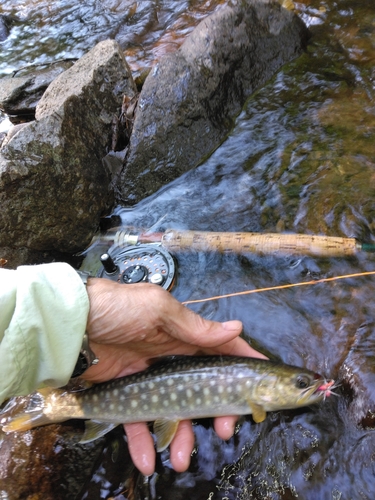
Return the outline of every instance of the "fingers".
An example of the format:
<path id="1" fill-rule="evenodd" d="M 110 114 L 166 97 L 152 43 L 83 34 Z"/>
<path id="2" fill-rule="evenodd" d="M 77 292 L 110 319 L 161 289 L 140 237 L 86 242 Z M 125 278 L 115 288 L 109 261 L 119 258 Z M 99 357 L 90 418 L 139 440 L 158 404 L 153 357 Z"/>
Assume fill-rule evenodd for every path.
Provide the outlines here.
<path id="1" fill-rule="evenodd" d="M 223 354 L 242 355 L 267 359 L 267 357 L 250 347 L 244 340 L 239 338 L 243 326 L 241 321 L 233 320 L 222 323 L 205 319 L 188 309 L 175 299 L 168 292 L 161 295 L 162 301 L 158 305 L 158 309 L 164 329 L 169 335 L 186 343 L 195 345 L 200 347 L 209 348 L 221 347 L 220 352 Z"/>
<path id="2" fill-rule="evenodd" d="M 148 476 L 154 473 L 156 454 L 153 439 L 146 423 L 142 422 L 123 425 L 127 436 L 129 452 L 134 464 L 143 475 Z"/>
<path id="3" fill-rule="evenodd" d="M 103 343 L 122 344 L 143 339 L 150 343 L 159 334 L 159 340 L 165 343 L 171 338 L 186 344 L 203 348 L 207 350 L 220 347 L 219 353 L 259 357 L 265 357 L 248 346 L 238 337 L 242 330 L 242 323 L 236 320 L 228 321 L 223 323 L 207 320 L 185 307 L 168 292 L 157 285 L 145 284 L 128 285 L 124 286 L 101 279 L 90 279 L 87 286 L 90 302 L 90 310 L 87 328 L 91 341 Z"/>
<path id="4" fill-rule="evenodd" d="M 154 473 L 156 454 L 153 439 L 149 431 L 147 424 L 143 422 L 123 425 L 127 436 L 129 452 L 134 464 L 143 475 L 148 476 Z M 170 459 L 173 469 L 177 472 L 183 472 L 187 470 L 190 464 L 191 454 L 194 448 L 195 438 L 191 421 L 189 420 L 183 420 L 179 424 L 176 434 L 170 446 Z M 226 440 L 230 439 L 233 435 L 238 418 L 234 416 L 218 417 L 214 419 L 214 427 L 216 432 L 221 439 Z"/>
<path id="5" fill-rule="evenodd" d="M 218 417 L 214 419 L 214 427 L 215 431 L 221 439 L 226 440 L 230 439 L 233 435 L 238 418 L 237 416 L 228 416 L 226 417 Z"/>
<path id="6" fill-rule="evenodd" d="M 164 329 L 172 336 L 179 339 L 184 342 L 202 347 L 213 347 L 230 342 L 240 334 L 242 330 L 242 325 L 241 321 L 234 320 L 221 323 L 205 319 L 184 306 L 169 294 L 169 300 L 165 302 L 163 306 L 159 308 Z"/>
<path id="7" fill-rule="evenodd" d="M 190 460 L 194 445 L 195 439 L 194 433 L 192 428 L 192 424 L 190 420 L 185 420 L 180 422 L 175 436 L 170 446 L 170 458 L 172 466 L 176 472 L 183 472 L 187 470 L 190 464 Z"/>
<path id="8" fill-rule="evenodd" d="M 216 349 L 214 349 L 217 353 L 222 354 L 236 356 L 244 356 L 257 358 L 262 359 L 269 359 L 265 355 L 258 351 L 252 348 L 243 338 L 237 337 L 228 343 L 221 345 Z"/>
<path id="9" fill-rule="evenodd" d="M 207 349 L 211 349 L 217 353 L 229 355 L 246 356 L 264 359 L 268 359 L 266 356 L 252 348 L 245 340 L 239 337 L 242 330 L 242 322 L 235 320 L 229 321 L 222 323 L 205 319 L 191 311 L 171 297 L 175 303 L 174 305 L 179 308 L 179 313 L 171 314 L 171 309 L 168 309 L 169 314 L 165 316 L 167 320 L 165 323 L 164 328 L 171 336 L 177 338 L 186 343 Z"/>
<path id="10" fill-rule="evenodd" d="M 156 454 L 152 437 L 146 423 L 135 423 L 133 424 L 125 424 L 124 428 L 127 436 L 129 452 L 134 464 L 141 473 L 147 476 L 153 474 L 155 466 L 155 462 Z M 180 422 L 175 436 L 170 446 L 170 458 L 172 466 L 176 472 L 182 472 L 187 470 L 190 464 L 190 458 L 194 445 L 195 439 L 190 420 L 185 420 Z"/>
<path id="11" fill-rule="evenodd" d="M 172 315 L 168 307 L 169 314 L 165 316 L 164 327 L 167 332 L 172 336 L 179 339 L 184 342 L 202 347 L 213 347 L 227 343 L 236 338 L 242 332 L 242 322 L 235 320 L 223 323 L 207 320 L 196 314 L 175 300 L 172 306 L 177 309 L 176 313 Z"/>

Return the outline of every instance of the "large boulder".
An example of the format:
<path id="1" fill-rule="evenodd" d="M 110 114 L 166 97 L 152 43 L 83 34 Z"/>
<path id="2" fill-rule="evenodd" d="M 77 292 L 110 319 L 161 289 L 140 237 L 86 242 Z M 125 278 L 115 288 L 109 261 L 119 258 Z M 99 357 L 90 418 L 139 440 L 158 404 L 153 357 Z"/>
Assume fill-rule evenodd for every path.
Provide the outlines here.
<path id="1" fill-rule="evenodd" d="M 0 150 L 0 257 L 8 259 L 11 266 L 25 260 L 25 247 L 35 262 L 35 253 L 56 251 L 72 253 L 87 246 L 98 224 L 100 215 L 112 205 L 113 199 L 109 185 L 112 178 L 102 162 L 108 147 L 113 116 L 120 110 L 124 93 L 133 97 L 136 90 L 130 71 L 119 46 L 115 41 L 109 40 L 100 43 L 51 83 L 36 108 L 36 120 L 22 126 Z"/>
<path id="2" fill-rule="evenodd" d="M 299 55 L 305 46 L 308 36 L 307 28 L 295 14 L 283 8 L 275 0 L 238 0 L 230 3 L 202 21 L 176 52 L 163 58 L 154 67 L 146 79 L 140 97 L 129 148 L 124 167 L 120 176 L 120 192 L 119 201 L 128 204 L 134 204 L 188 170 L 194 168 L 220 144 L 231 129 L 247 98 L 262 85 L 284 64 Z"/>

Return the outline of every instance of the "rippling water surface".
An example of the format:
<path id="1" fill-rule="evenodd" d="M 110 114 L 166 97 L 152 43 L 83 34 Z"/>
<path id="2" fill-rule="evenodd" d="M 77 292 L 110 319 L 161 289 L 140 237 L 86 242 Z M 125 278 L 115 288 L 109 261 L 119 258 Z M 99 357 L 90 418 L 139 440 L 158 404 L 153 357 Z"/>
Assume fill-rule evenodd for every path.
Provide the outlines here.
<path id="1" fill-rule="evenodd" d="M 126 51 L 127 59 L 135 73 L 149 67 L 154 61 L 165 53 L 176 49 L 200 20 L 224 2 L 223 0 L 189 1 L 160 0 L 156 1 L 112 0 L 90 0 L 83 2 L 76 2 L 69 0 L 54 2 L 43 0 L 3 0 L 0 4 L 0 13 L 10 17 L 12 21 L 10 37 L 1 44 L 0 63 L 0 75 L 10 73 L 24 65 L 45 63 L 61 58 L 80 57 L 99 41 L 108 38 L 115 38 Z"/>
<path id="2" fill-rule="evenodd" d="M 306 53 L 283 69 L 247 102 L 230 136 L 206 162 L 131 209 L 117 207 L 124 224 L 160 229 L 173 228 L 220 231 L 281 231 L 346 236 L 374 243 L 375 183 L 375 3 L 366 0 L 306 1 L 296 4 L 296 11 L 311 28 L 312 38 Z M 218 320 L 236 318 L 243 321 L 245 337 L 270 356 L 289 363 L 305 366 L 341 382 L 339 398 L 329 398 L 324 405 L 302 411 L 271 414 L 261 425 L 247 418 L 229 443 L 220 442 L 208 425 L 196 425 L 197 447 L 189 472 L 177 475 L 170 468 L 167 451 L 162 454 L 157 473 L 148 483 L 136 482 L 136 498 L 243 499 L 373 499 L 375 488 L 374 446 L 375 378 L 375 278 L 368 276 L 206 302 L 190 307 L 206 317 Z M 214 10 L 219 2 L 85 2 L 84 6 L 67 2 L 2 2 L 3 11 L 18 17 L 0 56 L 0 71 L 4 74 L 24 64 L 62 57 L 78 57 L 100 39 L 114 35 L 123 46 L 136 73 L 149 66 L 154 59 L 177 45 L 204 13 Z M 356 258 L 323 259 L 293 256 L 224 255 L 193 253 L 177 255 L 178 281 L 172 293 L 181 301 L 226 293 L 375 270 L 375 256 L 360 252 Z M 120 493 L 122 477 L 112 491 Z"/>

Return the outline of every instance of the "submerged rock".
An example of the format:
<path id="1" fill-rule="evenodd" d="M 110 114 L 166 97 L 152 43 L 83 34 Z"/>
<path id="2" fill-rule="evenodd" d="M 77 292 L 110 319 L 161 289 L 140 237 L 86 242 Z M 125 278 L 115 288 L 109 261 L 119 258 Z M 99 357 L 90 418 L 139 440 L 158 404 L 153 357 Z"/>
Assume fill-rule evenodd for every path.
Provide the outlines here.
<path id="1" fill-rule="evenodd" d="M 88 244 L 98 224 L 100 215 L 111 206 L 112 198 L 109 188 L 110 175 L 102 162 L 109 142 L 113 115 L 120 109 L 124 93 L 133 96 L 136 90 L 130 71 L 119 46 L 115 41 L 109 40 L 100 43 L 51 83 L 36 108 L 36 120 L 26 124 L 11 137 L 0 150 L 0 257 L 9 260 L 9 266 L 18 264 L 17 254 L 27 248 L 29 252 L 75 252 Z"/>
<path id="2" fill-rule="evenodd" d="M 162 186 L 196 166 L 218 147 L 232 127 L 247 98 L 282 66 L 302 52 L 308 37 L 307 28 L 296 15 L 280 6 L 277 2 L 266 0 L 249 0 L 230 3 L 202 21 L 177 51 L 164 57 L 154 67 L 146 79 L 141 93 L 125 165 L 120 176 L 120 201 L 131 205 L 154 192 Z"/>
<path id="3" fill-rule="evenodd" d="M 41 427 L 27 432 L 4 435 L 1 431 L 0 438 L 0 490 L 3 497 L 12 500 L 28 499 L 37 500 L 63 500 L 75 498 L 80 491 L 83 485 L 91 476 L 95 461 L 100 457 L 106 440 L 102 439 L 86 445 L 76 444 L 82 431 L 72 424 Z"/>

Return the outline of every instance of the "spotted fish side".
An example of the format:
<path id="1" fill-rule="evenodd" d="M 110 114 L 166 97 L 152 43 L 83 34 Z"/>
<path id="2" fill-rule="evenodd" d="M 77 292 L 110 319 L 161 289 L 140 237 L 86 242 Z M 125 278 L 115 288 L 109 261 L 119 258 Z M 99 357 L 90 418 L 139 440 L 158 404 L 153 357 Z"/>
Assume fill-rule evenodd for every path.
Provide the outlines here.
<path id="1" fill-rule="evenodd" d="M 183 356 L 164 360 L 139 373 L 97 385 L 86 391 L 71 393 L 57 389 L 49 393 L 40 391 L 42 402 L 35 408 L 2 425 L 5 431 L 23 430 L 53 422 L 59 422 L 72 418 L 90 419 L 86 424 L 86 432 L 81 442 L 89 442 L 104 434 L 120 423 L 128 423 L 146 421 L 153 421 L 159 451 L 167 447 L 177 430 L 178 422 L 183 419 L 251 414 L 256 422 L 264 420 L 267 411 L 291 408 L 308 405 L 323 399 L 327 394 L 327 380 L 308 370 L 251 358 L 220 356 L 195 357 Z"/>
<path id="2" fill-rule="evenodd" d="M 209 367 L 206 362 L 195 363 L 193 371 L 189 364 L 180 365 L 175 360 L 172 366 L 167 365 L 166 369 L 150 370 L 143 377 L 137 376 L 132 376 L 122 379 L 122 383 L 116 380 L 97 386 L 86 393 L 77 395 L 77 399 L 87 418 L 99 418 L 111 421 L 119 417 L 123 423 L 138 421 L 152 421 L 160 418 L 161 413 L 165 419 L 186 418 L 197 418 L 224 415 L 236 408 L 236 414 L 249 413 L 248 398 L 252 398 L 255 374 L 245 365 L 236 364 L 222 366 L 218 364 L 212 365 L 212 360 Z"/>

